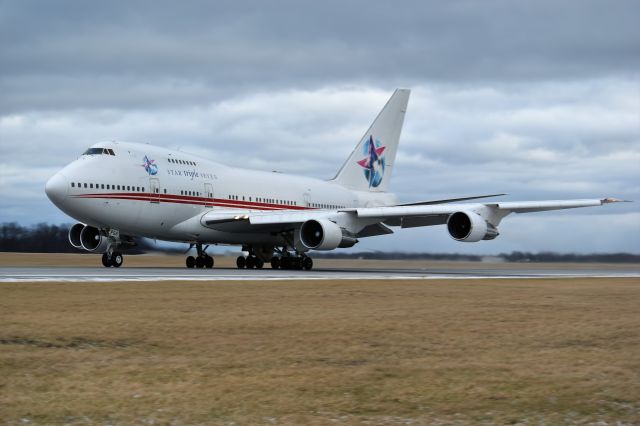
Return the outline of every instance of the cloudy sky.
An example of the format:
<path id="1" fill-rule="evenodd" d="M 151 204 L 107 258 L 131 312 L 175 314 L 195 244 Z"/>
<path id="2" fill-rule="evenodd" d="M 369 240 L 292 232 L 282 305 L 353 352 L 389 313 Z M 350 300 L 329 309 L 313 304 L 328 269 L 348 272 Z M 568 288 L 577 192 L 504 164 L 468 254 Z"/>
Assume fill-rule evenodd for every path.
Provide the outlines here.
<path id="1" fill-rule="evenodd" d="M 117 2 L 0 0 L 0 222 L 72 222 L 50 203 L 43 192 L 44 181 L 94 142 L 109 140 L 146 142 L 199 154 L 229 164 L 331 178 L 396 86 L 413 89 L 392 185 L 403 202 L 506 191 L 505 201 L 614 196 L 637 202 L 566 212 L 511 216 L 502 223 L 500 238 L 471 245 L 451 241 L 443 227 L 399 231 L 395 236 L 367 239 L 355 247 L 360 250 L 446 251 L 468 253 L 497 253 L 510 250 L 577 252 L 640 251 L 640 1 L 408 1 L 398 2 L 344 1 L 259 1 Z"/>

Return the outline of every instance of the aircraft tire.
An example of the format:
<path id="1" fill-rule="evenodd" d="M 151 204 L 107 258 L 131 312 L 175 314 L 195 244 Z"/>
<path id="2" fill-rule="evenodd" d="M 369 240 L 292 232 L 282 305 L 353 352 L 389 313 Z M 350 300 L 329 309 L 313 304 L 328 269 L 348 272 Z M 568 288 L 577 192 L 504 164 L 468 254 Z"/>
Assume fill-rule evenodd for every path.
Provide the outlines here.
<path id="1" fill-rule="evenodd" d="M 246 268 L 249 269 L 253 269 L 256 265 L 256 258 L 252 256 L 248 256 L 246 259 Z"/>
<path id="2" fill-rule="evenodd" d="M 196 268 L 201 269 L 205 266 L 204 259 L 205 258 L 198 256 L 200 257 L 195 258 L 195 264 Z"/>
<path id="3" fill-rule="evenodd" d="M 270 263 L 272 269 L 279 269 L 281 266 L 281 261 L 279 257 L 275 256 L 273 257 L 272 258 Z"/>
<path id="4" fill-rule="evenodd" d="M 281 258 L 280 267 L 281 269 L 286 270 L 291 269 L 291 258 L 287 256 Z"/>
<path id="5" fill-rule="evenodd" d="M 264 262 L 263 260 L 259 258 L 255 258 L 255 268 L 258 269 L 262 269 L 264 266 Z"/>
<path id="6" fill-rule="evenodd" d="M 113 252 L 111 258 L 111 265 L 114 267 L 119 268 L 123 263 L 123 257 L 122 253 L 118 252 Z"/>
<path id="7" fill-rule="evenodd" d="M 214 261 L 213 257 L 207 255 L 204 260 L 205 267 L 208 269 L 212 269 L 214 265 Z"/>
<path id="8" fill-rule="evenodd" d="M 238 258 L 236 260 L 236 265 L 238 269 L 242 269 L 246 267 L 246 260 L 244 256 L 238 256 Z"/>
<path id="9" fill-rule="evenodd" d="M 309 257 L 304 257 L 302 261 L 302 265 L 305 270 L 311 270 L 313 267 L 313 260 Z"/>
<path id="10" fill-rule="evenodd" d="M 105 253 L 102 256 L 102 263 L 104 267 L 110 267 L 112 266 L 108 255 L 109 254 Z"/>
<path id="11" fill-rule="evenodd" d="M 194 257 L 192 256 L 188 256 L 186 259 L 186 264 L 187 268 L 194 268 L 196 262 Z"/>

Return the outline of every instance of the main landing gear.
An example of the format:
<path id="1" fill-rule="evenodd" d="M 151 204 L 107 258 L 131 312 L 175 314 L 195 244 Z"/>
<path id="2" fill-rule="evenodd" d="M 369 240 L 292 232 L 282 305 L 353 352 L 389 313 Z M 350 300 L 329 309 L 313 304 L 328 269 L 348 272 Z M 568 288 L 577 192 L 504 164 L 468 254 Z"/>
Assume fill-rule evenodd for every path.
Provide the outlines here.
<path id="1" fill-rule="evenodd" d="M 117 251 L 113 251 L 110 255 L 109 252 L 102 254 L 102 263 L 104 267 L 120 267 L 123 263 L 123 257 L 122 253 Z"/>
<path id="2" fill-rule="evenodd" d="M 272 257 L 271 261 L 271 265 L 272 269 L 295 270 L 311 270 L 313 267 L 313 262 L 312 258 L 304 254 L 298 255 L 290 255 L 289 253 L 285 253 L 285 255 L 279 256 L 277 255 Z"/>
<path id="3" fill-rule="evenodd" d="M 271 257 L 270 264 L 272 269 L 295 270 L 311 270 L 313 267 L 313 260 L 307 254 L 295 252 L 291 253 L 284 248 L 280 249 L 275 249 L 276 253 Z M 266 252 L 264 250 L 256 254 L 252 248 L 246 246 L 242 249 L 249 252 L 249 256 L 239 256 L 236 260 L 236 265 L 238 269 L 263 269 L 265 262 L 261 259 L 269 255 L 270 250 Z"/>
<path id="4" fill-rule="evenodd" d="M 238 256 L 236 260 L 236 265 L 239 270 L 244 268 L 251 269 L 255 268 L 256 269 L 262 269 L 264 266 L 264 261 L 258 257 L 254 255 L 250 254 L 250 255 L 246 257 L 242 256 Z"/>
<path id="5" fill-rule="evenodd" d="M 213 268 L 214 264 L 214 259 L 205 252 L 208 246 L 203 249 L 201 242 L 196 244 L 197 253 L 197 257 L 191 256 L 186 257 L 186 264 L 187 268 L 196 268 L 200 269 L 205 268 L 209 269 Z"/>

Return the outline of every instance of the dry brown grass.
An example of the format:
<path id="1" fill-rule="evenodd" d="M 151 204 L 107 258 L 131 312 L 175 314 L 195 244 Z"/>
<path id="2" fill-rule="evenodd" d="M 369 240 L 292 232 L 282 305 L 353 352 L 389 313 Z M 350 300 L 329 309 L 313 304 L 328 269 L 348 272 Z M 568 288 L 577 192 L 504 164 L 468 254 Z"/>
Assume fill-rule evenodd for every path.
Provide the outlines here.
<path id="1" fill-rule="evenodd" d="M 0 420 L 7 424 L 147 424 L 499 424 L 523 422 L 530 424 L 581 424 L 595 421 L 640 423 L 640 283 L 638 279 L 574 279 L 566 280 L 440 281 L 173 282 L 151 283 L 0 283 Z"/>

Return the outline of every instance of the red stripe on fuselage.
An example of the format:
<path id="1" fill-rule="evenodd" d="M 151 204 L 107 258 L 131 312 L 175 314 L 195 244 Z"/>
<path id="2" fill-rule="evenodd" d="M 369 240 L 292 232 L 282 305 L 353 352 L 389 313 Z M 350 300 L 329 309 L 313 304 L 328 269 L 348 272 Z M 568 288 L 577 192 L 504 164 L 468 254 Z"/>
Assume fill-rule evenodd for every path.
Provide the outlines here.
<path id="1" fill-rule="evenodd" d="M 135 200 L 151 202 L 153 201 L 184 204 L 225 207 L 242 208 L 264 210 L 280 210 L 284 209 L 295 210 L 308 210 L 313 209 L 307 207 L 257 202 L 211 198 L 200 197 L 169 194 L 153 194 L 147 193 L 130 192 L 126 193 L 94 193 L 71 195 L 75 198 L 118 199 Z"/>

